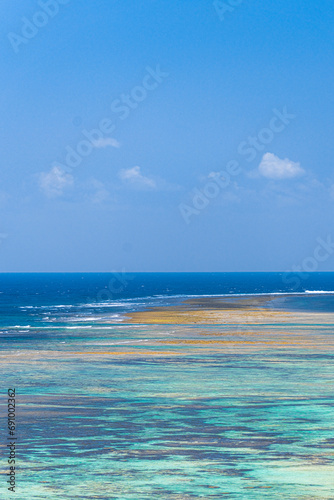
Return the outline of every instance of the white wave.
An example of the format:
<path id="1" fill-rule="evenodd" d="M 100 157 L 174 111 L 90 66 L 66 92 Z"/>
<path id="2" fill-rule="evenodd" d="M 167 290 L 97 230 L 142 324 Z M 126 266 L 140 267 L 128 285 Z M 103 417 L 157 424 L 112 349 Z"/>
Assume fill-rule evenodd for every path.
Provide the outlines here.
<path id="1" fill-rule="evenodd" d="M 45 306 L 42 307 L 60 308 L 68 308 L 75 307 L 75 305 L 70 304 L 68 305 L 59 305 Z"/>
<path id="2" fill-rule="evenodd" d="M 86 307 L 97 308 L 102 308 L 111 307 L 109 308 L 116 307 L 130 307 L 134 304 L 130 304 L 127 302 L 98 302 L 94 303 L 81 304 L 77 307 L 88 308 Z"/>
<path id="3" fill-rule="evenodd" d="M 74 305 L 68 304 L 70 305 L 44 305 L 26 306 L 21 306 L 18 308 L 23 310 L 32 309 L 38 309 L 36 310 L 42 309 L 46 309 L 50 310 L 60 308 L 71 308 L 76 306 Z"/>
<path id="4" fill-rule="evenodd" d="M 305 290 L 305 294 L 334 294 L 334 291 L 317 290 Z"/>
<path id="5" fill-rule="evenodd" d="M 85 317 L 80 316 L 76 316 L 72 318 L 64 318 L 64 321 L 71 322 L 78 322 L 97 321 L 104 321 L 106 318 L 102 316 L 83 316 Z M 112 315 L 116 317 L 120 316 L 118 315 Z"/>
<path id="6" fill-rule="evenodd" d="M 257 296 L 272 296 L 281 295 L 285 296 L 296 295 L 302 295 L 307 293 L 311 293 L 315 294 L 319 293 L 328 294 L 334 294 L 334 291 L 313 291 L 305 290 L 307 291 L 292 292 L 288 291 L 278 292 L 258 292 L 238 293 L 216 294 L 201 294 L 193 295 L 187 294 L 181 295 L 173 295 L 157 296 L 157 298 L 187 298 L 219 297 L 223 297 L 225 298 L 229 297 L 250 296 L 248 297 Z"/>
<path id="7" fill-rule="evenodd" d="M 94 328 L 90 325 L 91 326 L 83 326 L 77 325 L 79 326 L 64 326 L 59 329 L 81 329 L 79 330 L 85 329 L 89 329 Z"/>

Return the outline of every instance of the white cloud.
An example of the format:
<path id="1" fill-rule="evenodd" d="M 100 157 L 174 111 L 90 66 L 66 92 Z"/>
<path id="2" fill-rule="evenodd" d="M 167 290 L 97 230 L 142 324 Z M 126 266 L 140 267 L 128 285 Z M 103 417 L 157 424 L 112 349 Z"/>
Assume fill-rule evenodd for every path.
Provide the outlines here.
<path id="1" fill-rule="evenodd" d="M 146 177 L 141 174 L 139 165 L 129 169 L 124 169 L 120 170 L 119 175 L 120 179 L 125 182 L 133 184 L 134 186 L 141 187 L 151 188 L 155 189 L 157 187 L 156 183 L 153 179 Z"/>
<path id="2" fill-rule="evenodd" d="M 96 148 L 104 148 L 109 146 L 113 147 L 118 148 L 120 147 L 120 143 L 115 139 L 110 137 L 106 137 L 104 138 L 100 138 L 94 141 L 92 141 L 93 146 Z"/>
<path id="3" fill-rule="evenodd" d="M 90 199 L 95 204 L 100 204 L 109 199 L 109 191 L 108 191 L 103 183 L 95 179 L 91 179 L 89 186 L 93 191 L 93 193 Z"/>
<path id="4" fill-rule="evenodd" d="M 49 172 L 43 172 L 39 174 L 39 186 L 41 190 L 46 196 L 50 197 L 54 197 L 61 196 L 66 188 L 70 187 L 73 183 L 73 176 L 65 172 L 62 168 L 58 166 L 54 166 Z"/>
<path id="5" fill-rule="evenodd" d="M 296 177 L 305 173 L 305 171 L 301 168 L 299 163 L 291 161 L 288 158 L 282 159 L 271 153 L 266 153 L 263 157 L 258 169 L 259 174 L 269 179 L 288 179 Z"/>

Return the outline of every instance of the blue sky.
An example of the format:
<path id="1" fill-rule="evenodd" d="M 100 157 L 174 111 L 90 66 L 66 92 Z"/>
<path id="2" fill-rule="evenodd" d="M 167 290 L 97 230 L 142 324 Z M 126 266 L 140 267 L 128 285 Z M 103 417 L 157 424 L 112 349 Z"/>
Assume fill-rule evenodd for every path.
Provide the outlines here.
<path id="1" fill-rule="evenodd" d="M 13 2 L 6 0 L 1 4 L 1 102 L 0 271 L 23 272 L 38 271 L 285 271 L 313 256 L 319 238 L 334 238 L 333 221 L 334 191 L 332 123 L 333 107 L 333 3 L 327 0 L 308 2 L 298 0 L 221 2 L 198 0 L 97 1 L 51 0 Z M 330 256 L 314 263 L 314 271 L 334 270 L 334 257 Z"/>

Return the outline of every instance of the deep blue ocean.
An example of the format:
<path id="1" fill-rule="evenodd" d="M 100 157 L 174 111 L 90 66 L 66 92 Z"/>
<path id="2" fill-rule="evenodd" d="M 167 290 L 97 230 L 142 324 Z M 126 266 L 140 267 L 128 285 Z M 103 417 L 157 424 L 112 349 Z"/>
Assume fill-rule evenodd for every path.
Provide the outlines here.
<path id="1" fill-rule="evenodd" d="M 38 326 L 63 326 L 76 321 L 81 322 L 99 321 L 105 318 L 116 322 L 121 321 L 124 314 L 149 307 L 174 305 L 187 298 L 199 296 L 234 296 L 260 294 L 277 294 L 277 301 L 271 301 L 271 306 L 293 310 L 325 311 L 330 312 L 334 311 L 334 273 L 285 274 L 281 273 L 116 273 L 30 273 L 0 274 L 0 327 L 5 334 L 8 329 L 24 330 Z M 282 299 L 282 294 L 290 294 Z"/>

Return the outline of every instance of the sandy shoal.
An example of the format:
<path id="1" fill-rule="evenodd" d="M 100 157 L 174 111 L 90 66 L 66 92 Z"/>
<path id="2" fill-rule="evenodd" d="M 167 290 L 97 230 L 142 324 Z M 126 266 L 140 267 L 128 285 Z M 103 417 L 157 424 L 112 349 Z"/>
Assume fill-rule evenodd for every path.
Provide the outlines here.
<path id="1" fill-rule="evenodd" d="M 201 324 L 256 324 L 289 323 L 334 323 L 334 314 L 330 313 L 320 313 L 300 311 L 296 312 L 292 311 L 279 310 L 272 307 L 272 302 L 277 297 L 269 296 L 232 297 L 205 297 L 185 300 L 183 303 L 177 306 L 157 307 L 153 307 L 143 311 L 130 313 L 125 318 L 125 323 L 142 324 L 178 324 L 182 325 Z"/>

